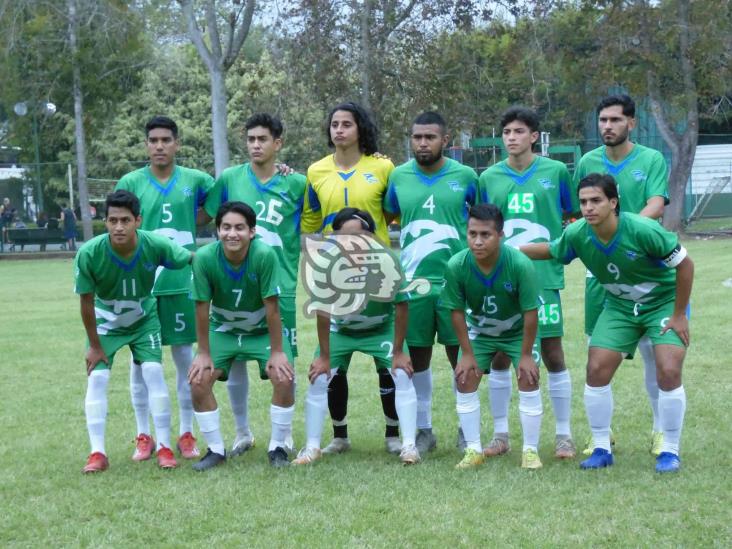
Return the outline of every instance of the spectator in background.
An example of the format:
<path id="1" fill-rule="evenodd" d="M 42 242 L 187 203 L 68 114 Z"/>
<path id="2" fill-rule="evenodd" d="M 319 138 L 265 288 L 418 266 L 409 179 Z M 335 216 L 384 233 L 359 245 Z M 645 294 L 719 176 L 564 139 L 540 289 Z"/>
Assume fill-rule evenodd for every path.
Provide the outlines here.
<path id="1" fill-rule="evenodd" d="M 60 219 L 64 233 L 64 237 L 66 240 L 67 250 L 76 251 L 75 241 L 76 233 L 76 216 L 72 209 L 65 203 L 61 203 L 61 207 L 62 209 Z"/>
<path id="2" fill-rule="evenodd" d="M 38 228 L 46 228 L 48 224 L 48 217 L 46 213 L 41 211 L 38 215 L 37 219 L 36 224 Z"/>
<path id="3" fill-rule="evenodd" d="M 0 226 L 1 232 L 0 239 L 3 244 L 7 241 L 6 236 L 7 228 L 12 226 L 12 222 L 16 213 L 16 209 L 12 206 L 9 198 L 5 197 L 2 204 L 0 207 Z"/>

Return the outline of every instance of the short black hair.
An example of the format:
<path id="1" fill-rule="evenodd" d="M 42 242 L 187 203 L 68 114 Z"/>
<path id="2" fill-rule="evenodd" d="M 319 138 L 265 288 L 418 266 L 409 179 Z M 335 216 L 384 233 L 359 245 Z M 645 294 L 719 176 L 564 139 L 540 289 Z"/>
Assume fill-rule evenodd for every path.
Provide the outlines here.
<path id="1" fill-rule="evenodd" d="M 246 203 L 239 201 L 227 201 L 220 205 L 215 218 L 215 225 L 217 229 L 220 228 L 223 216 L 231 212 L 238 213 L 244 217 L 250 229 L 256 227 L 256 215 L 253 209 Z"/>
<path id="2" fill-rule="evenodd" d="M 245 121 L 245 129 L 249 130 L 256 127 L 263 127 L 268 129 L 272 135 L 273 139 L 277 139 L 281 137 L 283 133 L 283 125 L 281 121 L 278 117 L 265 113 L 255 113 Z"/>
<path id="3" fill-rule="evenodd" d="M 504 218 L 500 209 L 495 204 L 479 204 L 471 207 L 468 212 L 468 219 L 473 218 L 482 221 L 493 221 L 497 232 L 499 233 L 503 230 L 504 222 Z"/>
<path id="4" fill-rule="evenodd" d="M 535 111 L 526 107 L 520 106 L 512 106 L 503 113 L 500 121 L 500 125 L 502 129 L 507 125 L 517 120 L 525 124 L 529 128 L 531 132 L 539 132 L 539 117 Z"/>
<path id="5" fill-rule="evenodd" d="M 417 125 L 438 125 L 443 136 L 447 133 L 447 125 L 445 119 L 439 113 L 432 111 L 425 111 L 417 116 L 414 120 L 412 126 Z"/>
<path id="6" fill-rule="evenodd" d="M 165 116 L 161 116 L 157 115 L 159 116 L 155 116 L 148 121 L 145 127 L 145 131 L 146 139 L 149 135 L 150 131 L 157 128 L 161 128 L 170 130 L 175 140 L 178 138 L 178 127 L 176 123 L 170 118 Z"/>
<path id="7" fill-rule="evenodd" d="M 617 199 L 617 204 L 615 210 L 616 215 L 620 213 L 620 201 L 616 181 L 610 174 L 592 173 L 581 179 L 578 185 L 577 192 L 579 197 L 579 191 L 584 188 L 595 187 L 600 188 L 608 199 Z"/>
<path id="8" fill-rule="evenodd" d="M 332 223 L 333 230 L 336 231 L 340 230 L 347 221 L 356 220 L 360 222 L 363 229 L 373 234 L 376 230 L 375 221 L 369 212 L 351 207 L 347 207 L 340 210 L 336 215 Z"/>
<path id="9" fill-rule="evenodd" d="M 336 106 L 329 112 L 325 129 L 328 145 L 331 149 L 335 147 L 330 134 L 330 127 L 334 114 L 338 111 L 343 111 L 350 112 L 353 116 L 358 128 L 359 142 L 359 150 L 366 155 L 371 155 L 378 151 L 378 137 L 379 131 L 374 121 L 366 109 L 360 105 L 354 102 L 345 102 Z"/>
<path id="10" fill-rule="evenodd" d="M 125 190 L 117 190 L 107 195 L 105 203 L 105 217 L 107 217 L 109 208 L 112 207 L 126 208 L 132 213 L 135 218 L 139 217 L 140 213 L 140 203 L 138 197 L 129 191 Z"/>
<path id="11" fill-rule="evenodd" d="M 626 94 L 615 94 L 603 98 L 599 103 L 596 110 L 598 116 L 602 110 L 609 107 L 617 105 L 621 106 L 623 115 L 628 117 L 635 118 L 635 104 L 632 98 Z"/>

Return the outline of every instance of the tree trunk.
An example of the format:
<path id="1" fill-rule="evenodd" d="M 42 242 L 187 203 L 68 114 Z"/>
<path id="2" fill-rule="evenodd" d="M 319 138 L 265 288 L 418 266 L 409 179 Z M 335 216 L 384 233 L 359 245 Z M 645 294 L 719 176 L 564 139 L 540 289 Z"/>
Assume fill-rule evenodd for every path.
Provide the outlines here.
<path id="1" fill-rule="evenodd" d="M 697 130 L 687 130 L 682 137 L 676 152 L 673 156 L 669 179 L 669 188 L 670 204 L 664 209 L 663 223 L 666 228 L 673 231 L 683 230 L 684 212 L 686 189 L 691 173 L 694 160 L 698 134 Z"/>
<path id="2" fill-rule="evenodd" d="M 76 0 L 68 0 L 69 26 L 69 40 L 72 57 L 72 70 L 75 131 L 75 144 L 77 164 L 78 192 L 84 240 L 88 242 L 93 236 L 92 223 L 89 206 L 87 179 L 85 133 L 83 122 L 83 93 L 81 87 L 80 69 L 77 58 L 78 52 L 78 24 L 76 4 Z"/>
<path id="3" fill-rule="evenodd" d="M 227 94 L 225 86 L 225 72 L 219 67 L 213 67 L 209 71 L 211 87 L 212 126 L 215 167 L 215 173 L 217 178 L 222 171 L 229 167 L 230 157 L 227 130 Z"/>

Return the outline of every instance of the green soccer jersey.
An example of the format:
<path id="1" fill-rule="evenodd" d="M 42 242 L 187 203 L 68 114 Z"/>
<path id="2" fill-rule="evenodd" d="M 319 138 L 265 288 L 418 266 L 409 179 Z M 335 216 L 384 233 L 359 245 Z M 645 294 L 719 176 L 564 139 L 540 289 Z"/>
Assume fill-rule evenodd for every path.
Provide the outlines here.
<path id="1" fill-rule="evenodd" d="M 171 178 L 163 184 L 154 177 L 148 166 L 129 173 L 120 179 L 114 190 L 127 190 L 136 195 L 140 201 L 142 222 L 140 228 L 163 235 L 189 250 L 195 250 L 196 221 L 197 209 L 202 206 L 206 195 L 213 185 L 213 178 L 204 172 L 175 165 Z M 184 269 L 176 271 L 164 269 L 160 272 L 153 290 L 154 295 L 169 295 L 189 293 L 191 288 L 191 271 L 189 266 Z"/>
<path id="2" fill-rule="evenodd" d="M 666 162 L 663 155 L 659 152 L 636 143 L 629 154 L 619 163 L 612 162 L 606 155 L 606 146 L 601 146 L 588 152 L 580 160 L 574 174 L 574 196 L 581 179 L 591 173 L 599 173 L 612 175 L 617 183 L 621 211 L 639 214 L 645 207 L 648 200 L 655 195 L 663 197 L 665 205 L 669 203 L 667 172 Z"/>
<path id="3" fill-rule="evenodd" d="M 478 190 L 478 178 L 475 170 L 447 157 L 444 166 L 435 174 L 425 174 L 414 159 L 399 166 L 391 173 L 383 205 L 386 211 L 401 216 L 401 232 L 400 236 L 401 254 L 400 259 L 407 280 L 422 277 L 432 282 L 433 291 L 438 291 L 444 278 L 445 263 L 456 253 L 466 247 L 467 208 L 476 203 Z"/>
<path id="4" fill-rule="evenodd" d="M 620 213 L 617 230 L 610 242 L 602 243 L 584 218 L 569 225 L 562 236 L 550 244 L 551 255 L 566 265 L 575 258 L 579 258 L 607 291 L 607 298 L 624 308 L 632 315 L 636 310 L 636 304 L 660 304 L 675 301 L 675 268 L 686 256 L 686 250 L 680 246 L 677 235 L 666 230 L 656 221 L 636 214 Z"/>
<path id="5" fill-rule="evenodd" d="M 220 176 L 206 199 L 205 210 L 213 218 L 221 204 L 229 200 L 245 202 L 255 210 L 257 217 L 256 233 L 266 243 L 273 247 L 280 261 L 282 272 L 280 276 L 283 297 L 294 297 L 296 293 L 300 246 L 300 229 L 306 181 L 305 175 L 293 174 L 286 176 L 276 174 L 266 183 L 260 182 L 251 168 L 250 163 L 227 168 Z"/>
<path id="6" fill-rule="evenodd" d="M 540 292 L 532 261 L 516 249 L 501 243 L 499 258 L 491 273 L 482 273 L 469 249 L 463 250 L 451 258 L 448 264 L 445 277 L 445 285 L 440 296 L 440 307 L 448 309 L 465 311 L 470 340 L 480 337 L 495 337 L 505 339 L 523 339 L 523 313 L 538 308 L 540 303 Z"/>
<path id="7" fill-rule="evenodd" d="M 562 235 L 562 215 L 573 211 L 570 176 L 566 166 L 561 162 L 536 155 L 534 161 L 525 171 L 520 173 L 512 169 L 506 161 L 502 161 L 490 167 L 481 174 L 479 184 L 481 201 L 496 205 L 502 211 L 504 218 L 505 243 L 514 247 L 533 242 L 549 242 Z M 534 267 L 543 289 L 562 289 L 564 285 L 564 268 L 558 261 L 534 261 Z"/>
<path id="8" fill-rule="evenodd" d="M 264 302 L 265 298 L 280 294 L 277 272 L 279 264 L 275 251 L 260 238 L 254 238 L 251 243 L 243 264 L 238 267 L 232 266 L 226 258 L 220 241 L 213 242 L 202 247 L 196 254 L 193 264 L 193 299 L 197 301 L 210 301 L 210 331 L 229 333 L 233 335 L 251 335 L 262 334 L 268 331 Z"/>
<path id="9" fill-rule="evenodd" d="M 126 335 L 132 333 L 151 317 L 157 317 L 155 300 L 151 295 L 158 267 L 181 270 L 189 265 L 191 253 L 167 238 L 152 232 L 137 230 L 138 246 L 130 259 L 121 258 L 112 249 L 108 234 L 102 234 L 85 243 L 75 257 L 75 293 L 80 294 L 94 293 L 97 333 L 101 335 Z"/>

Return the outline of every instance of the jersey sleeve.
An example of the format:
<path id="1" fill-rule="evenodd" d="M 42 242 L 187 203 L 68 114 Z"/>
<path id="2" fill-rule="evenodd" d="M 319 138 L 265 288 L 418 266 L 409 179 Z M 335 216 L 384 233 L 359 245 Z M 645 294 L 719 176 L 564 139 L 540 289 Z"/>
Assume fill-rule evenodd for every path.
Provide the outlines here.
<path id="1" fill-rule="evenodd" d="M 539 305 L 539 286 L 534 266 L 529 259 L 522 254 L 518 256 L 517 267 L 517 271 L 519 302 L 522 311 L 526 312 L 532 310 L 537 309 Z"/>
<path id="2" fill-rule="evenodd" d="M 477 173 L 472 168 L 465 166 L 466 178 L 466 190 L 465 199 L 466 203 L 472 206 L 480 202 L 479 193 L 479 179 Z"/>
<path id="3" fill-rule="evenodd" d="M 661 196 L 664 200 L 664 204 L 669 204 L 667 165 L 661 153 L 655 154 L 651 163 L 647 177 L 645 198 L 646 202 L 652 197 L 657 196 Z"/>
<path id="4" fill-rule="evenodd" d="M 215 179 L 207 173 L 203 172 L 198 182 L 196 198 L 196 206 L 200 208 L 201 207 L 205 207 L 206 200 L 208 195 L 214 187 L 215 183 Z M 213 215 L 210 217 L 214 217 Z"/>
<path id="5" fill-rule="evenodd" d="M 391 177 L 388 183 L 387 190 L 383 198 L 383 210 L 391 214 L 399 214 L 401 213 L 397 195 L 396 191 L 396 187 Z"/>
<path id="6" fill-rule="evenodd" d="M 647 228 L 642 233 L 641 243 L 644 251 L 650 257 L 660 260 L 666 267 L 675 268 L 686 256 L 686 250 L 680 245 L 678 235 L 665 229 L 658 223 L 654 221 L 647 224 L 643 218 L 643 226 Z"/>
<path id="7" fill-rule="evenodd" d="M 560 208 L 562 212 L 568 214 L 579 211 L 579 204 L 577 196 L 573 191 L 572 179 L 565 164 L 562 163 L 559 169 Z"/>
<path id="8" fill-rule="evenodd" d="M 214 183 L 211 189 L 209 190 L 204 203 L 204 210 L 211 218 L 215 218 L 218 210 L 222 203 L 226 201 L 226 182 L 224 178 L 219 178 Z"/>
<path id="9" fill-rule="evenodd" d="M 92 263 L 87 250 L 81 250 L 77 255 L 75 259 L 74 270 L 75 285 L 74 290 L 77 295 L 86 294 L 95 292 L 96 285 L 90 269 Z"/>
<path id="10" fill-rule="evenodd" d="M 126 175 L 117 181 L 114 188 L 114 191 L 123 190 L 129 191 L 134 193 L 133 187 L 131 183 L 131 179 Z"/>
<path id="11" fill-rule="evenodd" d="M 465 311 L 465 305 L 466 299 L 463 285 L 460 282 L 460 276 L 461 268 L 465 267 L 459 262 L 450 261 L 445 272 L 445 279 L 443 288 L 440 294 L 439 302 L 439 306 L 444 309 Z"/>
<path id="12" fill-rule="evenodd" d="M 305 190 L 304 197 L 303 211 L 301 225 L 302 232 L 307 233 L 313 233 L 319 231 L 322 225 L 322 216 L 321 205 L 317 194 L 312 185 L 309 172 Z"/>
<path id="13" fill-rule="evenodd" d="M 191 257 L 192 253 L 178 244 L 166 237 L 159 237 L 154 234 L 157 245 L 161 248 L 160 265 L 166 268 L 175 270 L 185 268 L 191 261 Z"/>
<path id="14" fill-rule="evenodd" d="M 564 231 L 560 237 L 549 243 L 549 250 L 552 257 L 561 263 L 566 265 L 578 257 L 576 252 L 572 244 L 572 240 L 571 236 L 576 230 L 572 227 L 576 224 L 570 224 Z"/>
<path id="15" fill-rule="evenodd" d="M 277 272 L 279 264 L 275 251 L 267 245 L 263 245 L 262 250 L 262 255 L 257 264 L 257 276 L 259 280 L 261 298 L 263 299 L 281 294 Z"/>
<path id="16" fill-rule="evenodd" d="M 488 191 L 488 174 L 489 170 L 485 170 L 479 177 L 477 186 L 478 192 L 478 202 L 486 204 L 492 203 Z"/>
<path id="17" fill-rule="evenodd" d="M 211 301 L 212 297 L 212 289 L 206 269 L 206 256 L 200 252 L 194 256 L 192 267 L 193 275 L 192 292 L 192 296 L 195 301 Z"/>

